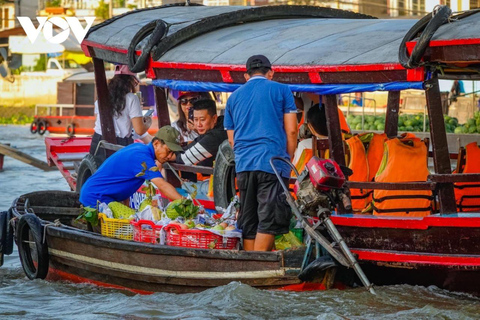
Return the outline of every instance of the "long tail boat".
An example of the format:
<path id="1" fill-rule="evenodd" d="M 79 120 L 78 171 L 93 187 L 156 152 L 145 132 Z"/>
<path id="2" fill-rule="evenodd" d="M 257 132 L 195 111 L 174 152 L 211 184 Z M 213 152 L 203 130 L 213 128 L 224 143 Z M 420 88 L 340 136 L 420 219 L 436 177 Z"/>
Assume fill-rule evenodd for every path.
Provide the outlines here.
<path id="1" fill-rule="evenodd" d="M 128 65 L 134 72 L 145 71 L 155 87 L 158 127 L 169 124 L 166 90 L 232 92 L 244 83 L 245 61 L 251 55 L 264 54 L 273 62 L 274 80 L 288 84 L 292 91 L 323 95 L 326 106 L 329 135 L 328 142 L 331 158 L 345 166 L 344 150 L 338 117 L 336 94 L 380 90 L 389 91 L 385 130 L 387 137 L 397 137 L 400 90 L 410 89 L 425 90 L 430 121 L 431 148 L 435 172 L 424 182 L 387 183 L 367 182 L 349 182 L 349 188 L 396 190 L 431 190 L 439 203 L 439 211 L 421 218 L 377 216 L 345 212 L 339 207 L 332 220 L 358 259 L 369 279 L 376 284 L 406 283 L 438 286 L 446 289 L 480 294 L 480 216 L 479 212 L 459 213 L 455 203 L 454 183 L 480 182 L 480 174 L 452 174 L 450 160 L 455 154 L 449 154 L 437 79 L 479 79 L 480 47 L 480 11 L 470 11 L 461 15 L 442 17 L 445 10 L 417 21 L 409 19 L 384 20 L 364 15 L 332 9 L 302 6 L 226 7 L 175 4 L 133 11 L 109 20 L 92 28 L 81 45 L 85 54 L 93 58 L 100 111 L 105 139 L 113 144 L 115 138 L 107 93 L 104 61 Z M 43 251 L 35 261 L 42 262 L 41 276 L 94 283 L 141 292 L 161 291 L 180 292 L 196 291 L 239 280 L 259 288 L 299 287 L 298 275 L 301 269 L 304 250 L 267 252 L 219 251 L 170 247 L 123 241 L 107 238 L 75 226 L 70 220 L 78 214 L 79 206 L 77 194 L 66 192 L 44 192 L 24 195 L 17 199 L 9 212 L 18 220 L 27 214 L 30 228 L 44 234 Z M 226 161 L 210 169 L 181 166 L 176 169 L 214 173 L 216 205 L 222 205 L 235 191 L 232 150 L 220 150 Z M 16 232 L 16 241 L 21 245 L 28 235 Z M 45 271 L 45 260 L 50 262 Z"/>

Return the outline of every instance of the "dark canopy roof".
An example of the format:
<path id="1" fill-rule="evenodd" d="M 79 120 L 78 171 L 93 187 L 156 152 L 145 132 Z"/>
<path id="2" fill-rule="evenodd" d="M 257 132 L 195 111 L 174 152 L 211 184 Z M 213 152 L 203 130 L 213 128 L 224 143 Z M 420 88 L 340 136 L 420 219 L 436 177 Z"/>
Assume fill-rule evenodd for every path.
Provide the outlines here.
<path id="1" fill-rule="evenodd" d="M 319 84 L 356 83 L 384 83 L 398 81 L 422 81 L 424 76 L 422 68 L 406 70 L 399 64 L 398 57 L 399 46 L 405 34 L 415 24 L 415 20 L 398 19 L 382 20 L 363 15 L 331 9 L 299 6 L 243 7 L 216 7 L 175 5 L 136 11 L 112 19 L 91 29 L 82 45 L 86 54 L 115 63 L 128 64 L 127 51 L 136 34 L 147 24 L 160 19 L 168 24 L 168 32 L 151 52 L 152 59 L 147 67 L 147 74 L 150 78 L 211 82 L 242 83 L 245 62 L 252 54 L 264 54 L 270 59 L 276 72 L 276 80 L 288 83 Z M 439 47 L 445 45 L 445 41 L 462 41 L 466 38 L 473 39 L 479 43 L 480 12 L 463 19 L 440 27 L 432 42 L 443 41 Z M 148 36 L 135 47 L 138 56 L 148 40 Z M 434 57 L 435 52 L 427 50 L 427 55 Z M 480 49 L 475 54 L 480 59 Z"/>

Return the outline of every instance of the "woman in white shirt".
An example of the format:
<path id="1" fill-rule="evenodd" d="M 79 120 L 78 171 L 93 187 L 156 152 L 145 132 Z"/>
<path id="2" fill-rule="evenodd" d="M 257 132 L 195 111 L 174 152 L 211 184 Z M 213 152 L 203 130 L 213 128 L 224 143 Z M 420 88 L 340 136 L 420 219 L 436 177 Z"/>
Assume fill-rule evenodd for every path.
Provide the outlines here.
<path id="1" fill-rule="evenodd" d="M 116 139 L 117 144 L 125 146 L 133 143 L 132 132 L 132 127 L 136 134 L 140 136 L 144 142 L 149 142 L 151 139 L 147 131 L 151 125 L 152 121 L 150 117 L 144 117 L 142 113 L 142 107 L 138 98 L 135 94 L 139 81 L 135 73 L 131 72 L 125 64 L 121 66 L 117 65 L 115 70 L 115 74 L 108 84 L 108 88 L 110 103 L 112 109 Z M 95 126 L 90 149 L 91 155 L 95 154 L 98 144 L 102 139 L 102 133 L 100 115 L 98 107 L 98 100 L 95 103 L 95 113 L 96 117 Z"/>

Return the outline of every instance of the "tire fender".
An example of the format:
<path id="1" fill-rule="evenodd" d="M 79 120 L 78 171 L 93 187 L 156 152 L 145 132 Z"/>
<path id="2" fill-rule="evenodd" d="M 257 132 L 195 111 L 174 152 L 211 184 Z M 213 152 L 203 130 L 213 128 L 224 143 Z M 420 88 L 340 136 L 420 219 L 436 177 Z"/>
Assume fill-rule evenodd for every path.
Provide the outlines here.
<path id="1" fill-rule="evenodd" d="M 418 67 L 421 63 L 421 60 L 428 46 L 430 41 L 434 34 L 440 26 L 447 22 L 451 14 L 451 9 L 446 6 L 441 6 L 435 15 L 432 18 L 432 14 L 428 14 L 413 25 L 411 29 L 407 32 L 402 41 L 399 48 L 399 63 L 405 68 L 409 69 Z M 421 31 L 421 34 L 409 58 L 407 54 L 406 43 L 414 39 Z"/>
<path id="2" fill-rule="evenodd" d="M 44 135 L 47 130 L 47 125 L 48 125 L 46 120 L 44 119 L 40 119 L 42 120 L 38 120 L 37 125 L 37 131 L 39 135 Z"/>
<path id="3" fill-rule="evenodd" d="M 79 193 L 82 187 L 90 176 L 94 174 L 100 166 L 102 162 L 99 157 L 96 157 L 90 154 L 87 154 L 82 160 L 79 167 L 77 175 L 76 187 L 75 192 Z"/>
<path id="4" fill-rule="evenodd" d="M 43 243 L 43 234 L 44 228 L 41 223 L 39 218 L 33 214 L 26 214 L 21 216 L 18 222 L 16 231 L 18 242 L 18 250 L 22 266 L 27 277 L 32 280 L 35 279 L 45 279 L 48 273 L 49 265 L 49 256 L 47 242 Z M 35 266 L 32 256 L 32 250 L 35 250 L 37 258 L 37 265 Z M 31 247 L 30 242 L 34 242 L 35 248 Z"/>
<path id="5" fill-rule="evenodd" d="M 70 137 L 71 137 L 75 136 L 75 132 L 76 126 L 74 123 L 72 123 L 68 125 L 66 129 L 66 134 Z"/>
<path id="6" fill-rule="evenodd" d="M 230 204 L 232 197 L 236 194 L 235 189 L 235 176 L 236 174 L 235 169 L 234 152 L 227 139 L 219 147 L 215 161 L 215 164 L 213 172 L 214 186 L 214 198 L 215 206 L 219 206 L 225 209 Z"/>
<path id="7" fill-rule="evenodd" d="M 36 119 L 33 121 L 32 122 L 30 126 L 30 132 L 33 134 L 37 133 L 38 129 L 38 123 Z"/>

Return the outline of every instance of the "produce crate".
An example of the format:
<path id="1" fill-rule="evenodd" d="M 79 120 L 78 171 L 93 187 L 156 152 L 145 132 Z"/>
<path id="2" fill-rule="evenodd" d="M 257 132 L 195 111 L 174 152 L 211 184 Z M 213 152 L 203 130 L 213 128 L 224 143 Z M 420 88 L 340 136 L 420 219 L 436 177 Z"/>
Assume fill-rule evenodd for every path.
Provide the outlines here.
<path id="1" fill-rule="evenodd" d="M 221 236 L 205 230 L 182 229 L 175 225 L 167 225 L 164 229 L 166 233 L 166 244 L 171 246 L 195 248 L 208 249 L 227 249 L 232 250 L 237 248 L 239 238 L 235 237 L 229 237 Z"/>
<path id="2" fill-rule="evenodd" d="M 133 240 L 139 242 L 153 243 L 156 244 L 160 243 L 160 233 L 163 227 L 162 225 L 156 225 L 153 221 L 147 220 L 140 220 L 138 221 L 132 221 L 130 222 L 133 227 Z"/>
<path id="3" fill-rule="evenodd" d="M 101 234 L 108 237 L 121 239 L 126 240 L 133 240 L 133 226 L 131 225 L 129 220 L 125 219 L 118 219 L 108 218 L 104 213 L 99 213 L 99 217 L 101 224 Z"/>

